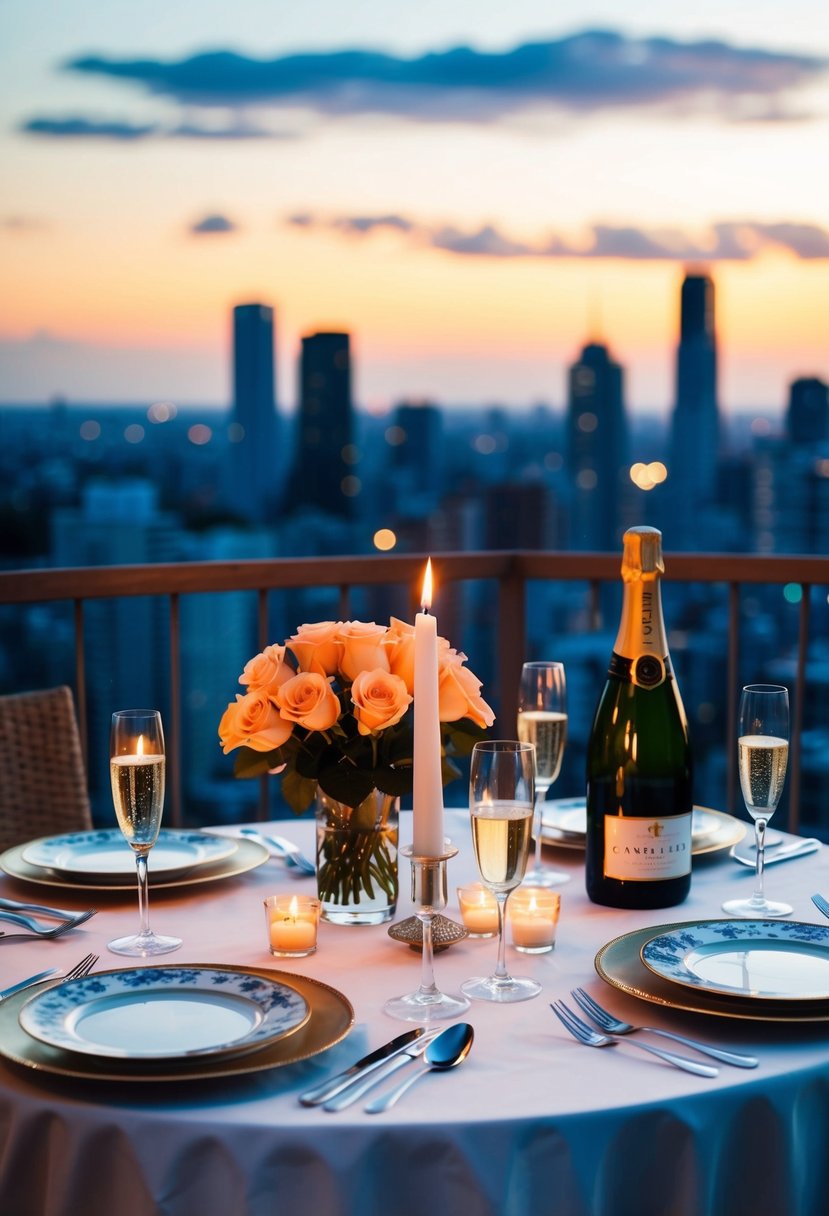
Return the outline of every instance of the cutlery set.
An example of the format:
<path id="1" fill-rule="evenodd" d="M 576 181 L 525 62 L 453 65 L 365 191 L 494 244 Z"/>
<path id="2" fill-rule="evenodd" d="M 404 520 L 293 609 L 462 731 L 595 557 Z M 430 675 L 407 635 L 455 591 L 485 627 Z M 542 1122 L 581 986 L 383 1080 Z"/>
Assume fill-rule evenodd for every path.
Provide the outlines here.
<path id="1" fill-rule="evenodd" d="M 39 983 L 52 976 L 57 972 L 58 968 L 50 968 L 0 990 L 0 1001 Z M 59 978 L 58 982 L 62 983 L 68 980 L 87 976 L 98 961 L 98 956 L 94 954 L 88 954 L 76 965 Z"/>
<path id="2" fill-rule="evenodd" d="M 423 1065 L 399 1084 L 366 1105 L 366 1113 L 379 1113 L 390 1108 L 414 1082 L 430 1071 L 444 1071 L 462 1062 L 472 1046 L 474 1031 L 469 1023 L 454 1023 L 442 1028 L 418 1028 L 403 1034 L 358 1061 L 348 1069 L 307 1090 L 299 1096 L 300 1104 L 307 1106 L 320 1106 L 327 1112 L 340 1111 L 351 1105 L 376 1086 L 382 1084 L 400 1068 L 423 1056 Z"/>
<path id="3" fill-rule="evenodd" d="M 60 909 L 44 905 L 23 903 L 7 899 L 0 899 L 0 920 L 29 931 L 24 933 L 10 933 L 0 930 L 0 935 L 5 941 L 34 936 L 43 938 L 54 939 L 79 926 L 96 914 L 96 909 L 89 909 L 78 913 L 70 910 Z"/>

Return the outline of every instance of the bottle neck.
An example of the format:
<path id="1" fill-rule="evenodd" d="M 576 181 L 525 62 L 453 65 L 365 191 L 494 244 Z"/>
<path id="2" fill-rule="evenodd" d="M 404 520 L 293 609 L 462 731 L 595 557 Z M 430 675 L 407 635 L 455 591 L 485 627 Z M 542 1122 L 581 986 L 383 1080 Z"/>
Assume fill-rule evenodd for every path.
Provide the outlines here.
<path id="1" fill-rule="evenodd" d="M 623 604 L 619 628 L 614 647 L 614 656 L 629 661 L 623 665 L 631 668 L 633 681 L 648 686 L 660 684 L 670 672 L 667 638 L 662 614 L 660 581 L 657 573 L 641 574 L 637 577 L 625 580 Z"/>

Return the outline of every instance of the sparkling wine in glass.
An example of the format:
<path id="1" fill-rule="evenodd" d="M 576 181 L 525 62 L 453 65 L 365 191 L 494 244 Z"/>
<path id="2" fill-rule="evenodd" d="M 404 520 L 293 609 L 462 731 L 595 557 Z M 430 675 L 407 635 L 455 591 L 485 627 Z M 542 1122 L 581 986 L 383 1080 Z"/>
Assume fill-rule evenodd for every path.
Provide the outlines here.
<path id="1" fill-rule="evenodd" d="M 778 685 L 756 684 L 744 687 L 740 700 L 738 728 L 738 756 L 740 783 L 746 807 L 755 824 L 755 889 L 751 898 L 730 900 L 723 904 L 723 910 L 734 916 L 757 918 L 788 916 L 793 910 L 789 904 L 766 900 L 764 892 L 764 857 L 766 826 L 777 807 L 785 781 L 789 747 L 789 705 L 787 688 Z"/>
<path id="2" fill-rule="evenodd" d="M 135 854 L 137 870 L 140 926 L 137 934 L 116 939 L 108 943 L 108 948 L 118 954 L 147 957 L 172 951 L 182 944 L 179 938 L 158 936 L 150 930 L 148 908 L 148 854 L 158 838 L 164 804 L 166 764 L 163 730 L 160 713 L 154 710 L 126 710 L 113 713 L 110 738 L 110 771 L 112 794 L 119 828 Z"/>
<path id="3" fill-rule="evenodd" d="M 551 786 L 559 776 L 567 736 L 568 720 L 566 700 L 566 685 L 564 667 L 561 662 L 537 661 L 523 664 L 519 688 L 517 730 L 519 740 L 533 744 L 535 751 L 535 788 L 536 796 L 533 831 L 535 842 L 534 864 L 524 877 L 531 886 L 555 886 L 570 880 L 568 873 L 544 866 L 542 859 L 542 804 Z"/>
<path id="4" fill-rule="evenodd" d="M 462 993 L 471 998 L 505 1003 L 525 1000 L 538 995 L 542 987 L 532 979 L 511 977 L 505 966 L 504 924 L 506 903 L 510 892 L 520 885 L 525 873 L 533 821 L 535 768 L 533 745 L 524 742 L 496 740 L 477 743 L 473 749 L 470 771 L 470 807 L 472 836 L 477 866 L 482 881 L 495 895 L 498 908 L 498 951 L 495 972 L 487 977 L 474 977 L 462 984 Z"/>

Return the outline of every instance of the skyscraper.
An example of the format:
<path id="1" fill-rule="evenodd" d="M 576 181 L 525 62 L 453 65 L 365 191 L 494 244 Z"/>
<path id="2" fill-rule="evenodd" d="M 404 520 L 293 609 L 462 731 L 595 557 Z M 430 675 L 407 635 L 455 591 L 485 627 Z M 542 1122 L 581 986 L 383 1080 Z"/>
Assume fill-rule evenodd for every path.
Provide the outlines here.
<path id="1" fill-rule="evenodd" d="M 571 544 L 578 549 L 593 550 L 616 549 L 625 525 L 623 502 L 628 470 L 628 429 L 623 396 L 623 368 L 612 360 L 606 346 L 592 341 L 583 348 L 580 358 L 570 367 L 568 381 L 568 409 L 566 429 L 567 464 L 571 488 L 570 529 Z"/>
<path id="2" fill-rule="evenodd" d="M 717 388 L 717 362 L 713 282 L 709 276 L 701 274 L 687 274 L 682 282 L 680 306 L 680 337 L 677 351 L 675 408 L 673 413 L 669 469 L 672 509 L 671 535 L 667 538 L 667 547 L 692 548 L 698 545 L 700 513 L 712 504 L 716 489 L 717 464 L 720 442 Z"/>
<path id="3" fill-rule="evenodd" d="M 786 426 L 788 436 L 793 444 L 806 445 L 825 441 L 829 435 L 829 385 L 815 377 L 797 379 L 791 384 Z"/>
<path id="4" fill-rule="evenodd" d="M 353 411 L 351 395 L 350 341 L 348 333 L 327 332 L 303 337 L 300 366 L 300 398 L 294 461 L 290 491 L 286 505 L 291 509 L 307 507 L 345 519 L 352 518 L 354 500 L 361 490 L 357 466 L 359 456 L 353 441 Z"/>
<path id="5" fill-rule="evenodd" d="M 235 510 L 253 523 L 264 523 L 270 519 L 279 484 L 280 473 L 275 388 L 273 310 L 266 305 L 255 303 L 236 306 L 233 311 L 233 429 L 231 433 L 235 445 L 232 467 L 234 481 L 230 498 Z"/>

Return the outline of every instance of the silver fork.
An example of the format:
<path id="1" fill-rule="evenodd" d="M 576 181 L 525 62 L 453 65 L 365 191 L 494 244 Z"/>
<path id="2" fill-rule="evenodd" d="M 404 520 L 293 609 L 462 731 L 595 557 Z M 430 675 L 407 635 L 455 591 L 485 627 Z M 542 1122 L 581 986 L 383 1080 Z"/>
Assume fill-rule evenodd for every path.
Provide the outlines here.
<path id="1" fill-rule="evenodd" d="M 638 1026 L 616 1018 L 595 1001 L 583 988 L 571 989 L 571 995 L 579 1006 L 597 1025 L 603 1031 L 610 1034 L 623 1036 L 641 1030 L 673 1040 L 724 1063 L 744 1068 L 754 1068 L 758 1066 L 758 1059 L 752 1056 L 715 1047 L 667 1030 L 650 1026 Z"/>
<path id="2" fill-rule="evenodd" d="M 22 937 L 28 937 L 33 934 L 42 938 L 56 938 L 82 924 L 96 914 L 96 909 L 91 909 L 78 914 L 70 920 L 62 921 L 51 927 L 46 927 L 32 917 L 19 912 L 13 912 L 0 909 L 0 919 L 28 929 L 31 933 L 19 934 L 0 933 L 4 940 L 9 940 Z"/>
<path id="3" fill-rule="evenodd" d="M 823 915 L 829 918 L 829 902 L 821 894 L 814 894 L 811 898 L 814 904 Z"/>
<path id="4" fill-rule="evenodd" d="M 14 984 L 0 991 L 0 1002 L 13 995 L 45 980 L 53 975 L 57 968 L 52 968 L 42 972 L 38 973 Z M 88 954 L 74 967 L 58 978 L 57 983 L 61 983 L 67 980 L 86 976 L 98 960 L 98 956 L 94 954 Z"/>
<path id="5" fill-rule="evenodd" d="M 98 961 L 99 955 L 89 953 L 81 961 L 68 971 L 59 979 L 58 983 L 62 983 L 71 979 L 81 978 L 87 976 Z"/>
<path id="6" fill-rule="evenodd" d="M 572 1036 L 585 1045 L 598 1048 L 619 1046 L 622 1041 L 600 1033 L 592 1029 L 561 1001 L 551 1002 L 551 1007 L 559 1019 Z M 631 1040 L 627 1045 L 637 1048 L 681 1069 L 699 1076 L 716 1077 L 719 1071 L 716 1067 L 698 1063 L 686 1057 L 672 1053 L 642 1042 Z"/>

